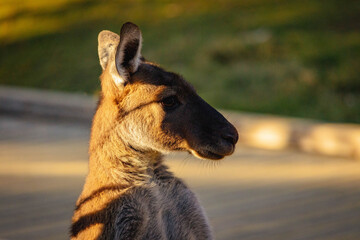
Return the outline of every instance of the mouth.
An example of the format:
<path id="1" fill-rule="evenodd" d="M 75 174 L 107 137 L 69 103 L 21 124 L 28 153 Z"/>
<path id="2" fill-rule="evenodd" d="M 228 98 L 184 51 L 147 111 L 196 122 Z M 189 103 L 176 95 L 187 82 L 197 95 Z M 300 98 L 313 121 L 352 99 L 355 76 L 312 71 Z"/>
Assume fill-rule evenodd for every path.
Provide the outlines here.
<path id="1" fill-rule="evenodd" d="M 208 150 L 191 150 L 191 153 L 196 157 L 201 159 L 214 160 L 220 160 L 224 158 L 226 156 L 231 155 L 234 151 L 235 147 L 233 145 L 230 151 L 228 148 L 228 151 L 221 151 L 216 152 Z"/>
<path id="2" fill-rule="evenodd" d="M 209 151 L 206 151 L 202 152 L 196 152 L 196 154 L 192 154 L 199 158 L 203 159 L 218 160 L 219 160 L 225 157 L 224 155 L 220 155 Z"/>

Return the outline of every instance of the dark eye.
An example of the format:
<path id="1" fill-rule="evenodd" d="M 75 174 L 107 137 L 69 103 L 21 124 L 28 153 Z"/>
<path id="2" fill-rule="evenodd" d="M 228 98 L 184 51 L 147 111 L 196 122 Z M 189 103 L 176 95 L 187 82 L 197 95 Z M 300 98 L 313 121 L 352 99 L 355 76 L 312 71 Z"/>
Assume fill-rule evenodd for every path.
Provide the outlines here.
<path id="1" fill-rule="evenodd" d="M 171 96 L 167 97 L 161 100 L 161 103 L 163 107 L 169 110 L 172 109 L 176 108 L 180 103 L 176 96 Z"/>

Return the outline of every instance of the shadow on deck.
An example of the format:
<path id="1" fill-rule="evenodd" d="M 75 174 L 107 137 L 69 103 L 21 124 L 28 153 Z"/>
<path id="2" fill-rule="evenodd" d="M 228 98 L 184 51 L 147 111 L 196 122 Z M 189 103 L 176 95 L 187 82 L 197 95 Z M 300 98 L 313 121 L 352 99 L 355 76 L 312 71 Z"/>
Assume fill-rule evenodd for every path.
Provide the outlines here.
<path id="1" fill-rule="evenodd" d="M 288 151 L 266 151 L 238 147 L 234 155 L 226 160 L 215 164 L 209 162 L 197 160 L 190 156 L 183 154 L 167 156 L 167 162 L 176 174 L 185 179 L 200 198 L 213 226 L 217 239 L 360 239 L 360 162 L 346 159 L 323 157 Z M 1 116 L 0 125 L 0 239 L 66 239 L 75 202 L 81 190 L 87 169 L 87 157 L 88 127 L 76 124 L 48 122 L 28 119 L 24 120 L 15 117 Z"/>

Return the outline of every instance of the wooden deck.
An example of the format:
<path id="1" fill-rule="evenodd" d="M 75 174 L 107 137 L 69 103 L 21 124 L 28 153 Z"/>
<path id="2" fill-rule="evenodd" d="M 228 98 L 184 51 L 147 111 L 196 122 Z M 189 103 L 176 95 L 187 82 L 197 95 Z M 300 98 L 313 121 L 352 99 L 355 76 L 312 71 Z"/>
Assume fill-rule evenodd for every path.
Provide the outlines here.
<path id="1" fill-rule="evenodd" d="M 316 156 L 293 152 L 275 152 L 249 149 L 238 147 L 236 153 L 230 158 L 216 164 L 210 162 L 197 160 L 190 156 L 183 154 L 173 155 L 167 158 L 171 168 L 191 186 L 198 195 L 211 221 L 217 239 L 325 239 L 360 239 L 360 162 L 345 159 Z M 67 239 L 70 220 L 75 201 L 81 189 L 87 169 L 87 145 L 89 133 L 88 126 L 58 122 L 50 122 L 5 116 L 0 116 L 0 239 Z"/>

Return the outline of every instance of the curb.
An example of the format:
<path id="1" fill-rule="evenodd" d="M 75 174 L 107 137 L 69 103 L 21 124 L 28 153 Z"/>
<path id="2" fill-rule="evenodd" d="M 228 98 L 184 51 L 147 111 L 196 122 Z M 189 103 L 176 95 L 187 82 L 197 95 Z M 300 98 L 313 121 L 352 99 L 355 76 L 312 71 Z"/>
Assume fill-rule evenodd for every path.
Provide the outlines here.
<path id="1" fill-rule="evenodd" d="M 247 146 L 264 149 L 272 150 L 295 149 L 303 152 L 350 158 L 360 159 L 360 125 L 339 123 L 335 124 L 305 119 L 281 117 L 272 115 L 254 114 L 226 111 L 221 111 L 234 125 L 239 130 L 239 143 Z M 4 86 L 0 86 L 0 113 L 37 116 L 37 117 L 85 122 L 90 123 L 96 108 L 96 98 L 85 95 L 70 93 L 65 93 L 42 90 L 28 89 Z"/>
<path id="2" fill-rule="evenodd" d="M 53 119 L 57 119 L 79 121 L 91 122 L 95 108 L 97 100 L 93 97 L 85 95 L 59 92 L 43 90 L 19 88 L 16 87 L 0 86 L 0 113 L 5 113 L 21 115 L 27 115 L 39 117 L 45 117 Z"/>
<path id="3" fill-rule="evenodd" d="M 305 119 L 281 117 L 278 116 L 242 113 L 232 113 L 224 112 L 224 115 L 235 125 L 238 130 L 242 144 L 253 147 L 271 150 L 276 150 L 293 149 L 308 153 L 312 153 L 331 156 L 351 158 L 356 159 L 360 159 L 360 125 L 353 124 L 333 123 L 326 123 L 318 121 Z"/>

